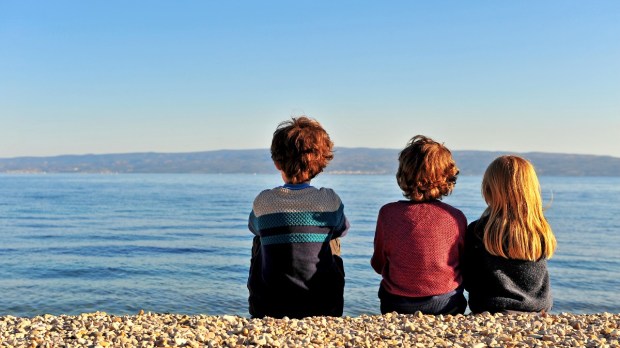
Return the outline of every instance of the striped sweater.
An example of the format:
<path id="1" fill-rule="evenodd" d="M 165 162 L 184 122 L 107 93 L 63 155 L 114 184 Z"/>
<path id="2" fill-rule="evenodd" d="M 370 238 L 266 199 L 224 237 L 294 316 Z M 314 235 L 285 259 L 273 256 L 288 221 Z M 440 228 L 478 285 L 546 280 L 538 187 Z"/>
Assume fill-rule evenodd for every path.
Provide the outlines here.
<path id="1" fill-rule="evenodd" d="M 345 235 L 349 225 L 343 211 L 343 205 L 337 194 L 331 189 L 311 187 L 308 183 L 299 185 L 288 185 L 261 192 L 254 201 L 253 208 L 249 218 L 249 229 L 255 236 L 248 286 L 250 293 L 250 313 L 254 317 L 270 316 L 275 317 L 302 317 L 314 315 L 329 315 L 340 316 L 342 312 L 344 281 L 344 272 L 341 258 L 331 252 L 330 241 Z"/>

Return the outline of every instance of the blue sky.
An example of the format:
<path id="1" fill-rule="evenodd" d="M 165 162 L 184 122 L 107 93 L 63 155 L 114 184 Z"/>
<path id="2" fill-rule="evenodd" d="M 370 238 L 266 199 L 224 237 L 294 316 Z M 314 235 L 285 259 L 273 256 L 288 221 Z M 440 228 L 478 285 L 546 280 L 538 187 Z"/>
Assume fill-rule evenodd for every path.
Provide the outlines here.
<path id="1" fill-rule="evenodd" d="M 322 122 L 337 146 L 400 148 L 415 134 L 426 134 L 456 150 L 536 151 L 620 156 L 620 1 L 316 1 L 0 1 L 0 157 L 156 151 L 177 152 L 229 149 L 268 148 L 275 125 L 292 116 L 306 114 Z"/>

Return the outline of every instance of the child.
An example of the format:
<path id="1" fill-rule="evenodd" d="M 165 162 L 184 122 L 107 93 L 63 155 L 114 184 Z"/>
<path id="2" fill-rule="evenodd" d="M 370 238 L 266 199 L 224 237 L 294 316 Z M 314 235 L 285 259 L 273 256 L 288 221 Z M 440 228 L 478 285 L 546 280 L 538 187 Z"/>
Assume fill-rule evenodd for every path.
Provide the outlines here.
<path id="1" fill-rule="evenodd" d="M 374 253 L 371 260 L 371 264 L 375 271 L 382 275 L 379 293 L 382 313 L 395 312 L 409 314 L 420 311 L 426 314 L 451 314 L 464 313 L 467 304 L 461 286 L 461 273 L 459 263 L 462 253 L 467 222 L 463 212 L 438 200 L 452 192 L 459 172 L 449 150 L 444 146 L 425 136 L 417 135 L 411 139 L 406 148 L 401 151 L 399 157 L 399 166 L 396 177 L 404 196 L 409 199 L 386 204 L 380 210 L 377 223 L 374 242 Z"/>
<path id="2" fill-rule="evenodd" d="M 553 255 L 556 245 L 556 240 L 543 214 L 540 186 L 533 166 L 526 160 L 517 156 L 501 156 L 493 161 L 486 170 L 482 183 L 482 194 L 488 206 L 479 220 L 472 222 L 467 228 L 464 267 L 464 285 L 469 294 L 469 306 L 472 313 L 484 312 L 531 312 L 550 311 L 552 304 L 549 277 L 545 260 Z"/>
<path id="3" fill-rule="evenodd" d="M 265 316 L 299 318 L 310 316 L 341 316 L 343 312 L 344 270 L 340 252 L 339 238 L 345 235 L 349 227 L 340 198 L 331 188 L 314 188 L 309 182 L 324 169 L 333 157 L 333 144 L 328 134 L 317 121 L 304 116 L 280 123 L 274 133 L 271 146 L 271 156 L 276 168 L 280 171 L 284 185 L 261 192 L 255 199 L 249 219 L 249 229 L 255 234 L 248 283 L 249 295 L 249 311 L 252 316 L 260 318 Z"/>

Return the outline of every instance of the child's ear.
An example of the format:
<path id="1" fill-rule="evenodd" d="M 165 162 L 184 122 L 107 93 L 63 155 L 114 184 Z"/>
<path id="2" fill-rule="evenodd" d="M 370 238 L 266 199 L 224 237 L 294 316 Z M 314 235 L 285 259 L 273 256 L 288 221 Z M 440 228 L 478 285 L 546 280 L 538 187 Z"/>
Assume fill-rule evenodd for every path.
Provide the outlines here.
<path id="1" fill-rule="evenodd" d="M 282 169 L 279 163 L 275 162 L 274 163 L 274 164 L 277 170 L 279 171 L 283 170 Z"/>

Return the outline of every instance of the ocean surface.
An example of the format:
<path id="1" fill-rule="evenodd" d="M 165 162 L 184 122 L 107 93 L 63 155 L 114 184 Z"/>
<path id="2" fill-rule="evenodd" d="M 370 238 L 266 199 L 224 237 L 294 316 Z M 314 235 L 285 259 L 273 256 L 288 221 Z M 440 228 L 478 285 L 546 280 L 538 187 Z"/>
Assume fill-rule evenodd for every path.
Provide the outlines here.
<path id="1" fill-rule="evenodd" d="M 0 315 L 33 316 L 47 313 L 56 315 L 100 311 L 119 315 L 134 314 L 140 311 L 219 315 L 228 314 L 247 316 L 247 280 L 252 236 L 246 226 L 253 199 L 261 190 L 281 185 L 280 175 L 145 175 L 141 174 L 109 175 L 58 174 L 54 175 L 0 175 Z M 543 196 L 547 206 L 546 215 L 558 239 L 558 250 L 549 264 L 554 300 L 553 312 L 595 313 L 620 311 L 620 178 L 580 177 L 541 177 Z M 342 250 L 346 273 L 345 315 L 379 314 L 377 292 L 380 278 L 369 265 L 378 210 L 384 203 L 403 199 L 393 176 L 321 174 L 312 185 L 334 188 L 342 199 L 352 227 L 342 241 Z M 478 218 L 485 206 L 480 193 L 481 177 L 460 177 L 455 190 L 445 201 L 462 210 L 470 221 Z"/>

